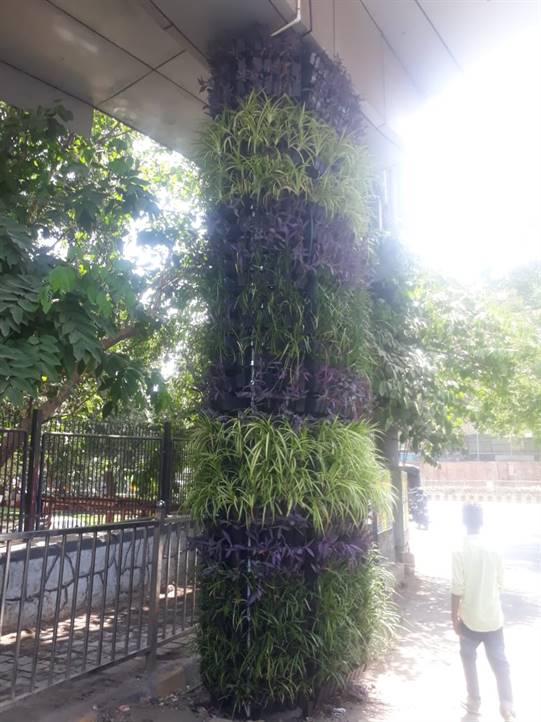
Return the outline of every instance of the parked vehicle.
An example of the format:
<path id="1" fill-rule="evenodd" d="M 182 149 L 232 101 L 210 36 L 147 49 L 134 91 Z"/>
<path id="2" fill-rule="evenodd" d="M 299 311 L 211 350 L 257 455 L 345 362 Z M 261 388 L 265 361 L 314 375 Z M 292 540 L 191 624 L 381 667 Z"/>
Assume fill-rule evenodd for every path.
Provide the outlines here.
<path id="1" fill-rule="evenodd" d="M 419 528 L 428 529 L 429 525 L 428 500 L 427 493 L 420 487 L 412 490 L 409 494 L 409 509 L 410 519 L 417 524 Z"/>
<path id="2" fill-rule="evenodd" d="M 419 467 L 411 464 L 405 464 L 401 467 L 406 472 L 408 481 L 408 507 L 410 520 L 417 524 L 419 528 L 428 529 L 429 525 L 428 500 L 428 496 L 422 487 Z"/>

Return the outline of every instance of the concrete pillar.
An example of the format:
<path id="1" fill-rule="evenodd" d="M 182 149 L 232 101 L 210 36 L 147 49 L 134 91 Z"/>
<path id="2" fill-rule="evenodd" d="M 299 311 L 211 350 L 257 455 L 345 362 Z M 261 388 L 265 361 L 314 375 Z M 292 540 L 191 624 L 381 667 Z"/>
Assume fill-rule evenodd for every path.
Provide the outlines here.
<path id="1" fill-rule="evenodd" d="M 395 550 L 395 561 L 412 567 L 414 562 L 413 556 L 410 552 L 409 539 L 408 487 L 406 473 L 399 468 L 399 449 L 398 430 L 394 427 L 386 432 L 381 441 L 381 452 L 390 474 L 394 497 L 393 530 Z"/>

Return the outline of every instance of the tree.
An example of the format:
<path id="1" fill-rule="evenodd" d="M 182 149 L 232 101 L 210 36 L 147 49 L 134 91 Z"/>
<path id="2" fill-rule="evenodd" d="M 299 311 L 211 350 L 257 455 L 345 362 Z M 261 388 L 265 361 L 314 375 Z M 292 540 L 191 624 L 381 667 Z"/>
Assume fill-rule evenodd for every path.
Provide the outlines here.
<path id="1" fill-rule="evenodd" d="M 479 429 L 505 436 L 517 436 L 531 433 L 541 439 L 541 263 L 536 263 L 513 271 L 506 277 L 489 285 L 483 292 L 483 304 L 498 330 L 497 342 L 494 351 L 498 364 L 492 377 L 478 390 L 473 417 L 473 421 Z"/>
<path id="2" fill-rule="evenodd" d="M 468 289 L 451 280 L 422 273 L 414 265 L 405 250 L 395 240 L 383 238 L 377 248 L 378 261 L 375 280 L 371 287 L 373 302 L 372 328 L 374 356 L 377 361 L 373 367 L 372 382 L 376 396 L 375 419 L 381 430 L 398 429 L 401 444 L 434 462 L 444 450 L 461 446 L 464 424 L 470 423 L 480 430 L 507 435 L 540 430 L 541 371 L 538 270 L 516 273 L 505 280 L 480 290 Z"/>
<path id="3" fill-rule="evenodd" d="M 177 160 L 174 171 L 166 169 L 165 154 L 154 144 L 149 148 L 138 134 L 104 115 L 96 113 L 90 139 L 78 136 L 65 127 L 71 116 L 60 107 L 30 113 L 2 104 L 0 108 L 0 369 L 0 398 L 18 408 L 24 407 L 23 429 L 29 425 L 29 408 L 40 408 L 45 419 L 68 404 L 89 402 L 81 390 L 91 396 L 97 394 L 103 413 L 109 414 L 127 399 L 131 405 L 163 399 L 163 385 L 155 368 L 168 344 L 171 349 L 174 343 L 160 328 L 186 307 L 185 280 L 179 269 L 197 233 L 194 224 L 197 178 L 192 165 Z M 158 262 L 144 265 L 127 261 L 123 256 L 125 238 L 139 231 L 140 241 Z M 176 203 L 163 210 L 162 188 L 175 176 Z"/>

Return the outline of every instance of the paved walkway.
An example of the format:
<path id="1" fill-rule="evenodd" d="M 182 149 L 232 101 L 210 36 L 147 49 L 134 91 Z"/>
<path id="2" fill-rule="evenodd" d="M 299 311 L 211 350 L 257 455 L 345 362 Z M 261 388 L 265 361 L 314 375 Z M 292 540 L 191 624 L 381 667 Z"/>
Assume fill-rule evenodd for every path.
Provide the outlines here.
<path id="1" fill-rule="evenodd" d="M 396 648 L 387 660 L 370 673 L 366 681 L 373 686 L 368 704 L 346 706 L 342 722 L 458 722 L 464 717 L 460 705 L 464 686 L 457 639 L 450 625 L 448 561 L 451 540 L 460 529 L 456 522 L 460 517 L 460 504 L 443 502 L 431 506 L 432 523 L 430 532 L 412 530 L 412 546 L 415 551 L 418 572 L 415 580 L 402 596 L 401 603 L 404 613 L 404 625 Z M 512 674 L 518 713 L 517 722 L 541 722 L 541 506 L 507 506 L 494 504 L 485 508 L 486 528 L 500 537 L 507 566 L 507 590 L 503 598 L 506 621 L 506 641 Z M 483 702 L 482 722 L 496 722 L 500 719 L 496 697 L 495 683 L 484 654 L 480 650 L 478 661 Z"/>

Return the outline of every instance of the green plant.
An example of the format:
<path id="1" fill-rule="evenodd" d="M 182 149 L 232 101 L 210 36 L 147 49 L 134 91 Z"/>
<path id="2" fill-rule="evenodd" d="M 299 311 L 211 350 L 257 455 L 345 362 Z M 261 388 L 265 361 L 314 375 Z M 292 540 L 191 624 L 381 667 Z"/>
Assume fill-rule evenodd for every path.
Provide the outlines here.
<path id="1" fill-rule="evenodd" d="M 374 364 L 373 343 L 371 331 L 372 302 L 368 292 L 362 285 L 350 288 L 332 284 L 321 282 L 317 284 L 314 316 L 315 324 L 313 335 L 318 358 L 331 365 L 344 367 L 361 375 L 370 373 Z"/>
<path id="2" fill-rule="evenodd" d="M 30 428 L 32 410 L 40 410 L 45 419 L 58 414 L 134 413 L 136 406 L 144 419 L 162 411 L 171 398 L 157 368 L 174 359 L 180 367 L 199 313 L 187 271 L 188 261 L 199 238 L 198 180 L 195 167 L 107 116 L 95 111 L 90 136 L 79 136 L 67 124 L 72 115 L 61 106 L 29 112 L 0 102 L 0 400 L 27 410 L 22 419 L 23 428 Z M 134 265 L 122 257 L 133 249 L 136 226 L 141 229 L 137 239 L 143 247 L 155 246 L 151 262 L 136 252 Z M 177 398 L 189 384 L 177 384 Z"/>
<path id="3" fill-rule="evenodd" d="M 330 566 L 314 581 L 307 580 L 303 574 L 289 575 L 275 574 L 262 582 L 257 604 L 247 605 L 247 592 L 256 584 L 250 573 L 223 568 L 209 577 L 203 587 L 200 608 L 199 644 L 202 660 L 201 668 L 203 680 L 217 701 L 225 704 L 233 714 L 250 714 L 275 705 L 294 704 L 301 699 L 317 698 L 319 691 L 330 684 L 337 690 L 345 686 L 351 672 L 363 665 L 388 645 L 398 625 L 398 614 L 392 599 L 392 574 L 381 564 L 376 552 L 372 551 L 364 561 L 353 566 L 347 565 Z"/>
<path id="4" fill-rule="evenodd" d="M 387 621 L 388 588 L 377 584 L 381 570 L 371 554 L 366 521 L 372 509 L 388 510 L 391 503 L 383 469 L 376 452 L 373 429 L 363 420 L 371 406 L 370 385 L 365 375 L 374 362 L 369 324 L 372 303 L 365 290 L 373 254 L 365 233 L 371 221 L 372 179 L 365 148 L 358 144 L 360 109 L 343 70 L 329 59 L 305 51 L 294 35 L 269 44 L 254 36 L 220 50 L 220 63 L 213 57 L 209 107 L 212 118 L 200 137 L 199 160 L 209 209 L 207 250 L 198 268 L 200 287 L 208 304 L 209 331 L 203 344 L 210 355 L 205 390 L 208 413 L 194 427 L 195 474 L 188 504 L 206 532 L 199 541 L 203 561 L 200 641 L 203 679 L 218 704 L 248 717 L 272 705 L 308 704 L 327 685 L 341 686 L 350 672 L 366 660 L 372 644 L 381 641 L 377 616 Z"/>
<path id="5" fill-rule="evenodd" d="M 212 281 L 214 291 L 206 293 L 210 316 L 217 321 L 208 331 L 207 343 L 220 360 L 233 360 L 242 363 L 248 350 L 254 345 L 256 353 L 277 357 L 294 374 L 304 356 L 310 350 L 310 338 L 306 332 L 307 304 L 303 288 L 289 283 L 288 272 L 293 262 L 292 256 L 285 251 L 272 255 L 272 266 L 269 267 L 269 259 L 256 251 L 249 268 L 235 275 L 235 296 L 232 300 L 231 289 L 222 268 L 216 267 Z M 222 322 L 231 317 L 235 313 L 235 322 Z"/>
<path id="6" fill-rule="evenodd" d="M 262 595 L 257 605 L 247 609 L 246 595 L 251 583 L 250 575 L 241 572 L 236 577 L 224 570 L 213 574 L 205 583 L 200 604 L 200 621 L 199 646 L 202 659 L 201 668 L 203 680 L 217 701 L 230 706 L 233 713 L 246 714 L 278 703 L 293 704 L 300 693 L 307 693 L 310 686 L 307 663 L 316 657 L 319 649 L 318 638 L 309 630 L 309 610 L 302 575 L 284 578 L 276 577 L 264 583 Z M 249 625 L 250 634 L 245 634 Z"/>
<path id="7" fill-rule="evenodd" d="M 286 193 L 304 197 L 308 200 L 323 207 L 329 216 L 343 215 L 361 236 L 366 230 L 370 215 L 367 200 L 371 194 L 372 175 L 366 149 L 359 144 L 355 136 L 340 135 L 329 125 L 320 121 L 302 106 L 287 97 L 269 98 L 262 92 L 252 91 L 236 110 L 225 110 L 208 124 L 201 136 L 198 157 L 201 168 L 203 186 L 209 200 L 216 203 L 249 196 L 262 203 L 271 198 L 279 198 Z"/>
<path id="8" fill-rule="evenodd" d="M 189 500 L 193 515 L 199 521 L 216 520 L 223 517 L 248 523 L 258 518 L 271 522 L 275 517 L 296 511 L 308 517 L 317 533 L 322 533 L 333 524 L 346 528 L 357 524 L 367 516 L 371 507 L 381 510 L 389 508 L 386 485 L 382 483 L 386 473 L 377 461 L 372 430 L 362 422 L 344 424 L 337 421 L 323 421 L 294 428 L 287 420 L 248 416 L 233 418 L 227 421 L 204 417 L 194 431 L 195 481 Z"/>
<path id="9" fill-rule="evenodd" d="M 319 666 L 316 678 L 318 688 L 332 682 L 338 689 L 344 686 L 350 673 L 383 653 L 394 638 L 399 622 L 398 610 L 392 599 L 395 579 L 374 549 L 365 561 L 353 570 L 346 565 L 325 571 L 317 580 L 318 617 L 314 630 L 320 641 Z"/>
<path id="10" fill-rule="evenodd" d="M 252 252 L 249 266 L 236 265 L 234 274 L 226 275 L 224 268 L 228 263 L 220 257 L 214 258 L 212 281 L 208 277 L 202 287 L 207 298 L 210 317 L 214 321 L 207 331 L 207 346 L 220 361 L 244 362 L 247 352 L 253 348 L 257 355 L 278 359 L 291 380 L 295 378 L 306 358 L 312 355 L 320 361 L 352 370 L 362 376 L 371 371 L 374 361 L 371 331 L 372 299 L 363 284 L 343 285 L 326 270 L 318 272 L 313 297 L 308 297 L 306 276 L 297 271 L 294 283 L 290 277 L 297 261 L 295 248 L 267 249 L 257 245 Z M 232 285 L 236 294 L 232 298 Z"/>

